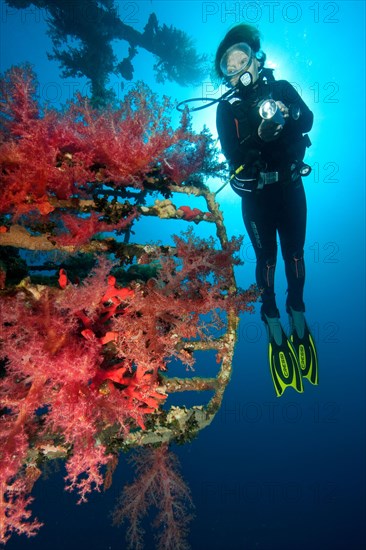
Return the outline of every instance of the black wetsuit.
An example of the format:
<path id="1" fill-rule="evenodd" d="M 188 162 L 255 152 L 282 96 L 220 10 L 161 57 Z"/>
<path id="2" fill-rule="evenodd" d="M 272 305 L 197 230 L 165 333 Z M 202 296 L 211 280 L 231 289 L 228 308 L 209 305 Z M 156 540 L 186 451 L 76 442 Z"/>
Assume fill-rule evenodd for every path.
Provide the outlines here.
<path id="1" fill-rule="evenodd" d="M 233 172 L 240 166 L 245 165 L 239 177 L 248 180 L 248 187 L 241 192 L 235 184 L 235 179 L 231 180 L 232 187 L 242 198 L 242 210 L 245 226 L 255 251 L 257 261 L 256 270 L 256 282 L 262 293 L 262 312 L 271 318 L 279 315 L 276 304 L 274 288 L 274 278 L 277 254 L 277 232 L 279 236 L 282 254 L 284 259 L 288 288 L 287 305 L 298 311 L 305 311 L 303 296 L 305 277 L 305 267 L 303 255 L 306 227 L 306 200 L 302 181 L 296 168 L 303 159 L 306 147 L 310 141 L 303 134 L 311 129 L 313 121 L 313 115 L 294 88 L 286 81 L 278 81 L 268 82 L 260 78 L 250 92 L 243 95 L 239 93 L 232 99 L 220 102 L 217 111 L 217 128 L 222 148 Z M 269 96 L 284 103 L 295 116 L 287 119 L 283 129 L 276 140 L 269 142 L 262 141 L 257 132 L 261 119 L 259 114 L 258 103 Z M 271 179 L 279 180 L 267 183 Z"/>

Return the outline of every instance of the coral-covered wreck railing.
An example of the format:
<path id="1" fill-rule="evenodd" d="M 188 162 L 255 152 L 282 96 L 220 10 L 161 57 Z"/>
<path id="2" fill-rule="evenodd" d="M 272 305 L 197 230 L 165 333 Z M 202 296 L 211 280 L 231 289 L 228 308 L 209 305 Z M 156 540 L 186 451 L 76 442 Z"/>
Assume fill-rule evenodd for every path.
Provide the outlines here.
<path id="1" fill-rule="evenodd" d="M 170 378 L 168 374 L 161 377 L 161 389 L 168 394 L 187 391 L 212 391 L 213 395 L 207 405 L 199 405 L 188 408 L 181 406 L 174 406 L 165 414 L 156 414 L 150 428 L 144 430 L 132 431 L 121 441 L 121 447 L 138 446 L 147 444 L 187 439 L 211 423 L 220 406 L 225 389 L 230 379 L 232 370 L 232 360 L 237 337 L 238 316 L 236 308 L 227 309 L 226 328 L 224 334 L 217 338 L 190 342 L 182 341 L 176 347 L 191 353 L 198 351 L 216 351 L 220 361 L 220 366 L 216 376 L 207 378 L 199 377 L 179 377 Z M 143 255 L 174 255 L 175 251 L 174 247 L 169 245 L 148 245 L 123 243 L 111 237 L 89 241 L 81 246 L 65 245 L 55 245 L 47 235 L 34 236 L 20 225 L 12 225 L 8 231 L 0 234 L 0 246 L 10 246 L 27 250 L 50 252 L 56 249 L 61 252 L 74 253 L 105 253 L 112 252 L 130 261 Z M 181 186 L 169 185 L 171 193 L 186 194 L 191 197 L 203 197 L 206 202 L 209 215 L 197 209 L 186 208 L 177 208 L 170 199 L 155 202 L 151 207 L 139 207 L 141 215 L 169 219 L 184 219 L 188 222 L 215 224 L 217 237 L 223 249 L 229 244 L 222 214 L 214 194 L 206 187 Z M 95 205 L 93 200 L 80 200 L 77 205 L 81 212 L 89 212 Z M 234 295 L 237 291 L 233 269 L 231 267 L 227 285 L 229 292 Z M 76 202 L 54 200 L 49 200 L 54 208 L 76 207 Z M 59 444 L 57 454 L 53 450 L 48 453 L 44 447 L 41 452 L 51 458 L 63 455 Z M 18 288 L 25 288 L 35 296 L 38 285 L 33 288 L 28 281 Z M 107 437 L 111 437 L 110 429 Z"/>
<path id="2" fill-rule="evenodd" d="M 177 392 L 212 390 L 213 395 L 207 405 L 198 405 L 190 408 L 173 406 L 162 421 L 157 417 L 153 429 L 137 433 L 130 433 L 126 440 L 126 444 L 139 445 L 149 443 L 159 443 L 174 440 L 188 439 L 193 435 L 210 424 L 220 407 L 225 389 L 231 377 L 233 353 L 237 339 L 238 317 L 237 310 L 232 308 L 227 310 L 226 329 L 222 336 L 207 341 L 181 342 L 178 346 L 189 352 L 215 350 L 220 362 L 220 367 L 216 376 L 208 378 L 199 377 L 189 378 L 170 378 L 164 375 L 163 382 L 163 388 L 169 394 Z M 201 197 L 205 199 L 210 216 L 206 217 L 199 211 L 192 219 L 197 223 L 203 222 L 214 223 L 216 227 L 216 234 L 223 249 L 229 244 L 223 220 L 223 216 L 215 199 L 215 195 L 206 188 L 184 187 L 170 186 L 172 191 L 178 193 L 185 193 L 190 196 Z M 233 268 L 230 268 L 230 277 L 227 281 L 229 292 L 234 295 L 237 291 Z M 169 206 L 171 210 L 169 218 L 179 218 L 180 214 L 178 209 L 170 202 Z M 145 211 L 145 214 L 159 216 L 159 212 L 153 207 Z"/>
<path id="3" fill-rule="evenodd" d="M 40 523 L 30 520 L 30 494 L 45 459 L 65 458 L 67 489 L 77 490 L 82 502 L 93 488 L 99 490 L 117 463 L 119 450 L 151 445 L 161 447 L 160 461 L 166 458 L 165 447 L 170 441 L 186 442 L 211 423 L 220 406 L 231 373 L 239 312 L 250 311 L 257 296 L 253 287 L 246 291 L 236 288 L 234 270 L 241 239 L 228 239 L 219 206 L 204 181 L 221 171 L 210 135 L 193 133 L 186 113 L 175 130 L 170 124 L 171 106 L 167 97 L 161 101 L 141 83 L 116 110 L 94 111 L 87 99 L 79 97 L 61 112 L 41 108 L 35 94 L 34 75 L 29 68 L 12 68 L 0 82 L 0 198 L 0 542 L 6 542 L 12 532 L 34 535 Z M 210 224 L 218 237 L 203 238 L 188 230 L 180 236 L 168 234 L 169 242 L 156 244 L 144 234 L 143 243 L 131 242 L 132 229 L 139 231 L 139 221 L 147 217 L 181 220 L 182 225 Z M 167 396 L 184 392 L 212 392 L 197 405 L 168 405 Z M 212 365 L 210 377 L 201 377 L 197 352 L 216 352 L 216 365 Z M 207 212 L 187 205 L 175 206 L 184 193 L 191 203 L 206 200 Z M 197 369 L 197 376 L 187 376 L 191 368 Z"/>

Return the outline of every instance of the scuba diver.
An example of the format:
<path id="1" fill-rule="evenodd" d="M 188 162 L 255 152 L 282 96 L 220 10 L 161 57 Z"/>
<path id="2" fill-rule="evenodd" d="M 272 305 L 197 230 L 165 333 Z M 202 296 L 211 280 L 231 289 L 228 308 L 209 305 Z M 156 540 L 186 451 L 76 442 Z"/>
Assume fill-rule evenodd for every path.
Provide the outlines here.
<path id="1" fill-rule="evenodd" d="M 318 384 L 318 368 L 316 348 L 304 315 L 305 309 L 303 294 L 305 279 L 304 248 L 306 228 L 306 198 L 301 177 L 310 174 L 311 168 L 303 162 L 306 149 L 311 143 L 306 133 L 312 129 L 313 114 L 290 83 L 284 80 L 275 81 L 272 69 L 264 68 L 265 55 L 260 49 L 260 36 L 257 28 L 244 24 L 239 24 L 228 31 L 218 47 L 215 59 L 215 72 L 233 92 L 224 94 L 218 104 L 216 123 L 222 150 L 229 164 L 231 173 L 230 182 L 232 188 L 242 199 L 242 212 L 244 223 L 256 255 L 256 281 L 261 293 L 261 317 L 267 327 L 270 369 L 277 396 L 281 396 L 289 385 L 299 392 L 303 391 L 302 377 L 314 384 Z M 290 322 L 290 335 L 288 339 L 281 324 L 279 311 L 276 304 L 274 285 L 277 253 L 277 233 L 279 237 L 288 287 L 286 307 Z"/>

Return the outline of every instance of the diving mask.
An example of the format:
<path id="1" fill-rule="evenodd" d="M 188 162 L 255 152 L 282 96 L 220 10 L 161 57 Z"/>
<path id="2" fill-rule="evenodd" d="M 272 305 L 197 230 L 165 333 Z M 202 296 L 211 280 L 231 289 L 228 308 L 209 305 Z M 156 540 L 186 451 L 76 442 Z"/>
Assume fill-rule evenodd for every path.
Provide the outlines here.
<path id="1" fill-rule="evenodd" d="M 220 68 L 226 80 L 228 80 L 237 75 L 247 70 L 250 66 L 252 62 L 253 56 L 252 50 L 249 45 L 243 42 L 235 44 L 226 50 L 220 61 Z"/>

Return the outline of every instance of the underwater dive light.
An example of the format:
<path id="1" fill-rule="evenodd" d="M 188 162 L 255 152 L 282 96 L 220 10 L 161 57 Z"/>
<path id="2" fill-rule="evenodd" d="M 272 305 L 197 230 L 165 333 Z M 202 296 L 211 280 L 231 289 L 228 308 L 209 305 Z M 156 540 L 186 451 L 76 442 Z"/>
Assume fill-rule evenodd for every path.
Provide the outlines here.
<path id="1" fill-rule="evenodd" d="M 305 177 L 309 175 L 311 173 L 312 169 L 309 165 L 302 162 L 299 168 L 299 173 L 301 177 Z"/>
<path id="2" fill-rule="evenodd" d="M 259 114 L 263 120 L 270 120 L 277 124 L 284 126 L 285 120 L 281 111 L 278 107 L 276 103 L 273 99 L 266 99 L 260 104 L 259 109 Z"/>

